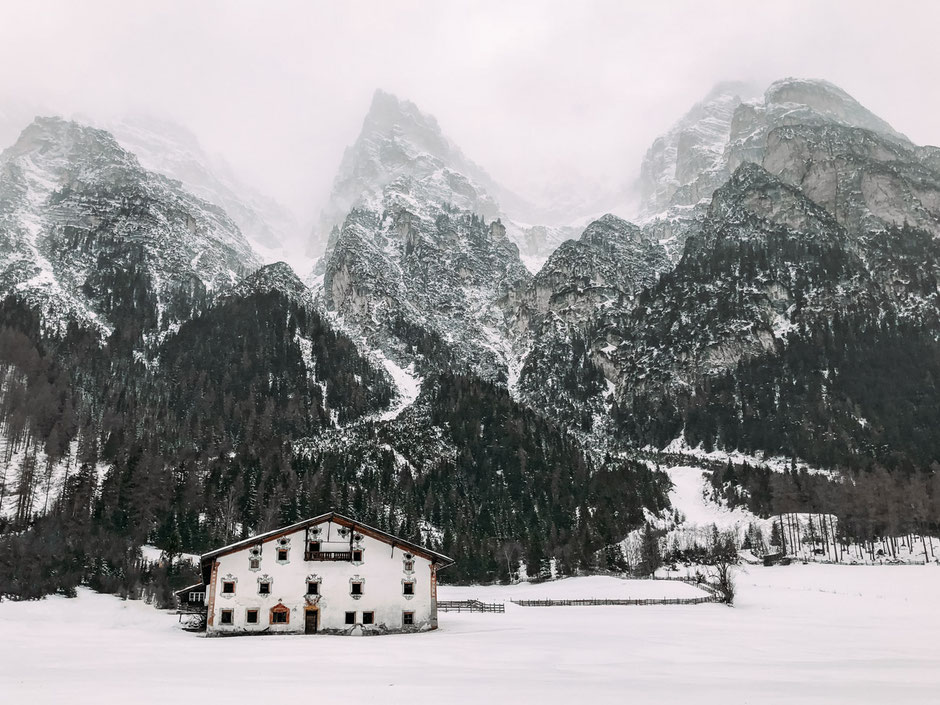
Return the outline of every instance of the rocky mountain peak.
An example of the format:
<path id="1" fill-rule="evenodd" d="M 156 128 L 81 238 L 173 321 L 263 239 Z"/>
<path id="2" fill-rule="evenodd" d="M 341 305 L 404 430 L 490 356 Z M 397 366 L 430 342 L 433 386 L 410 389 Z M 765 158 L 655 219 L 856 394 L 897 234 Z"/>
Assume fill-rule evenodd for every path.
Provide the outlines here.
<path id="1" fill-rule="evenodd" d="M 384 209 L 383 200 L 389 187 L 412 203 L 437 207 L 451 205 L 490 219 L 498 217 L 501 211 L 490 191 L 499 190 L 486 173 L 466 158 L 456 146 L 444 136 L 435 118 L 422 112 L 412 103 L 380 90 L 375 93 L 358 138 L 345 152 L 334 182 L 328 205 L 323 211 L 313 239 L 311 250 L 331 253 L 339 227 L 353 208 L 364 209 L 380 212 Z"/>
<path id="2" fill-rule="evenodd" d="M 436 119 L 431 115 L 422 113 L 414 103 L 378 89 L 374 94 L 369 110 L 364 120 L 363 126 L 357 145 L 372 140 L 389 140 L 403 146 L 421 150 L 444 160 L 463 159 L 459 152 L 443 135 Z"/>
<path id="3" fill-rule="evenodd" d="M 291 266 L 284 262 L 276 262 L 264 266 L 240 280 L 230 289 L 223 293 L 222 297 L 244 297 L 275 292 L 286 295 L 293 302 L 301 306 L 311 306 L 312 298 L 310 290 L 297 276 Z"/>
<path id="4" fill-rule="evenodd" d="M 109 132 L 53 116 L 49 117 L 38 117 L 24 129 L 15 143 L 0 155 L 5 162 L 27 157 L 34 162 L 52 168 L 107 166 L 133 169 L 140 168 L 136 157 L 122 148 Z"/>
<path id="5" fill-rule="evenodd" d="M 138 330 L 162 328 L 191 315 L 211 291 L 230 284 L 244 271 L 259 264 L 236 225 L 218 208 L 184 191 L 180 184 L 143 169 L 134 155 L 122 148 L 109 132 L 58 118 L 37 118 L 0 157 L 0 230 L 5 236 L 0 245 L 0 296 L 11 293 L 37 309 L 52 328 L 61 329 L 72 318 L 108 334 L 122 321 Z"/>
<path id="6" fill-rule="evenodd" d="M 882 119 L 871 112 L 845 91 L 837 86 L 825 80 L 817 79 L 786 78 L 774 82 L 764 92 L 764 105 L 768 107 L 773 106 L 796 106 L 807 109 L 828 120 L 849 126 L 862 128 L 889 135 L 903 142 L 908 142 L 907 138 Z"/>
<path id="7" fill-rule="evenodd" d="M 691 205 L 708 196 L 727 175 L 723 168 L 722 159 L 735 111 L 742 101 L 759 95 L 757 88 L 751 84 L 740 82 L 722 82 L 715 86 L 661 137 L 657 138 L 647 152 L 642 163 L 639 185 L 645 214 L 653 215 L 674 204 Z"/>

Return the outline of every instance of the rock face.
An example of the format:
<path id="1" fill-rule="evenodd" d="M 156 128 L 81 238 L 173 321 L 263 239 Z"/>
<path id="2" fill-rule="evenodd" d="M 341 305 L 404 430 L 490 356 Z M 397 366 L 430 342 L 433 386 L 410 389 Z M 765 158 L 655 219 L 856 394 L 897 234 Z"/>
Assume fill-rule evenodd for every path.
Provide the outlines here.
<path id="1" fill-rule="evenodd" d="M 344 322 L 405 366 L 415 362 L 420 370 L 445 369 L 471 370 L 485 379 L 507 381 L 513 357 L 505 320 L 514 292 L 531 278 L 521 263 L 516 246 L 510 242 L 500 221 L 488 222 L 471 213 L 419 203 L 397 183 L 387 188 L 381 211 L 355 210 L 348 215 L 329 259 L 323 283 L 324 301 L 327 309 L 338 313 Z"/>
<path id="2" fill-rule="evenodd" d="M 644 157 L 639 182 L 643 213 L 648 216 L 659 214 L 674 206 L 693 206 L 703 199 L 709 199 L 712 192 L 728 178 L 729 174 L 724 154 L 731 132 L 732 121 L 736 111 L 743 101 L 758 96 L 758 90 L 751 85 L 737 81 L 717 84 L 705 98 L 694 106 L 667 133 L 656 139 Z"/>
<path id="3" fill-rule="evenodd" d="M 865 108 L 843 90 L 826 81 L 788 78 L 772 83 L 759 98 L 751 87 L 739 84 L 720 84 L 668 132 L 653 143 L 641 167 L 642 223 L 663 241 L 675 261 L 681 256 L 684 241 L 700 227 L 712 193 L 744 162 L 762 164 L 774 130 L 788 126 L 813 127 L 835 126 L 864 129 L 879 134 L 884 141 L 912 149 L 908 139 Z"/>
<path id="4" fill-rule="evenodd" d="M 634 394 L 662 381 L 667 385 L 686 385 L 703 376 L 734 368 L 741 359 L 774 350 L 792 330 L 808 318 L 844 306 L 861 295 L 857 283 L 866 276 L 860 259 L 848 253 L 846 233 L 831 214 L 757 165 L 746 163 L 716 192 L 700 234 L 688 240 L 684 256 L 673 272 L 664 276 L 656 286 L 644 292 L 624 326 L 624 341 L 615 357 L 625 377 L 620 381 L 624 394 Z"/>
<path id="5" fill-rule="evenodd" d="M 356 142 L 347 148 L 335 179 L 331 195 L 314 235 L 312 250 L 329 252 L 349 212 L 354 209 L 380 211 L 385 188 L 398 181 L 398 191 L 411 195 L 421 204 L 438 207 L 448 205 L 477 214 L 489 220 L 499 217 L 500 207 L 492 194 L 500 190 L 486 173 L 468 159 L 443 135 L 437 122 L 432 116 L 422 113 L 414 104 L 379 90 L 374 95 L 371 106 Z"/>
<path id="6" fill-rule="evenodd" d="M 602 446 L 609 409 L 609 394 L 616 372 L 608 357 L 614 348 L 609 339 L 620 340 L 619 331 L 611 324 L 632 309 L 636 295 L 653 284 L 669 264 L 665 249 L 636 226 L 614 215 L 608 214 L 589 224 L 578 240 L 567 241 L 558 248 L 519 297 L 515 320 L 516 332 L 530 343 L 522 365 L 518 388 L 520 397 L 549 416 L 592 436 Z"/>
<path id="7" fill-rule="evenodd" d="M 142 329 L 163 329 L 190 316 L 206 299 L 210 291 L 229 285 L 259 262 L 234 222 L 222 210 L 185 192 L 178 183 L 147 171 L 106 132 L 56 118 L 37 118 L 0 157 L 0 291 L 37 305 L 48 325 L 61 329 L 70 319 L 90 324 L 107 334 L 120 322 Z"/>
<path id="8" fill-rule="evenodd" d="M 538 225 L 539 211 L 523 199 L 495 181 L 480 167 L 464 155 L 442 132 L 435 118 L 422 112 L 412 103 L 381 91 L 376 91 L 357 140 L 346 149 L 327 204 L 312 235 L 310 253 L 321 257 L 316 273 L 322 274 L 347 216 L 354 209 L 381 213 L 386 189 L 390 188 L 408 196 L 423 207 L 447 207 L 472 213 L 488 221 L 499 219 L 504 224 L 509 238 L 518 246 L 531 270 L 536 270 L 555 247 L 578 230 L 554 222 L 550 225 Z"/>
<path id="9" fill-rule="evenodd" d="M 725 150 L 724 160 L 731 171 L 745 161 L 761 163 L 768 144 L 768 134 L 777 128 L 789 126 L 835 126 L 865 129 L 878 134 L 889 141 L 910 147 L 909 141 L 884 121 L 874 115 L 841 89 L 826 81 L 787 78 L 771 84 L 765 92 L 762 100 L 743 104 L 736 110 L 732 121 L 730 137 Z"/>
<path id="10" fill-rule="evenodd" d="M 405 101 L 377 91 L 359 139 L 347 151 L 334 186 L 331 212 L 324 213 L 328 226 L 346 208 L 338 225 L 333 224 L 327 253 L 322 260 L 324 305 L 348 326 L 405 367 L 414 363 L 420 371 L 451 369 L 470 370 L 488 380 L 508 381 L 515 359 L 505 320 L 516 293 L 531 278 L 499 217 L 499 207 L 487 189 L 493 182 L 442 135 L 435 120 Z"/>

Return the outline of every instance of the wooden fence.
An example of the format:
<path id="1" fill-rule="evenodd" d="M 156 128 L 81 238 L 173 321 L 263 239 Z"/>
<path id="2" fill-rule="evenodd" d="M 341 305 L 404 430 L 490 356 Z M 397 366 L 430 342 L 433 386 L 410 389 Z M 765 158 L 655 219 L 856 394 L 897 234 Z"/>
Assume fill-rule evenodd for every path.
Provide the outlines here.
<path id="1" fill-rule="evenodd" d="M 515 604 L 522 606 L 591 606 L 614 605 L 630 606 L 661 605 L 692 605 L 721 602 L 717 587 L 706 582 L 701 582 L 693 578 L 676 576 L 674 577 L 657 577 L 653 580 L 662 580 L 682 582 L 689 584 L 708 594 L 704 596 L 693 598 L 661 598 L 639 599 L 584 599 L 554 600 L 550 599 L 530 600 L 511 600 Z"/>
<path id="2" fill-rule="evenodd" d="M 505 605 L 502 603 L 484 603 L 478 600 L 465 600 L 463 601 L 438 601 L 437 606 L 439 611 L 450 612 L 482 612 L 505 613 Z"/>
<path id="3" fill-rule="evenodd" d="M 693 586 L 713 596 L 718 596 L 718 591 L 717 587 L 707 582 L 698 580 L 694 578 L 685 576 L 658 576 L 652 579 L 655 580 L 659 580 L 683 582 Z"/>

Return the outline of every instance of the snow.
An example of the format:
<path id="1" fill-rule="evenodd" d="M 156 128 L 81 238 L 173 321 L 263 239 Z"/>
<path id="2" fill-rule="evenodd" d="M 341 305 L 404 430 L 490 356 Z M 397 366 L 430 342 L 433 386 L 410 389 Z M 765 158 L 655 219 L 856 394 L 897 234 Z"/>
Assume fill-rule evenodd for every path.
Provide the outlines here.
<path id="1" fill-rule="evenodd" d="M 792 468 L 793 460 L 782 456 L 773 456 L 760 454 L 752 455 L 733 450 L 729 451 L 717 449 L 706 451 L 700 446 L 693 448 L 686 442 L 685 437 L 681 434 L 662 449 L 658 449 L 648 446 L 643 449 L 647 451 L 689 456 L 694 459 L 725 462 L 730 461 L 735 464 L 741 464 L 746 463 L 754 467 L 764 466 L 776 472 L 782 472 Z M 834 476 L 830 471 L 812 466 L 803 461 L 796 459 L 795 463 L 798 470 L 814 474 Z"/>
<path id="2" fill-rule="evenodd" d="M 530 600 L 547 599 L 554 600 L 577 599 L 632 599 L 697 598 L 708 596 L 705 592 L 687 583 L 681 582 L 625 579 L 613 576 L 598 575 L 562 579 L 540 583 L 519 583 L 511 585 L 477 586 L 444 586 L 440 588 L 440 599 L 449 600 L 483 599 L 487 602 L 503 602 L 508 603 L 512 600 Z M 485 599 L 479 595 L 485 592 Z"/>
<path id="3" fill-rule="evenodd" d="M 686 524 L 705 526 L 713 524 L 720 529 L 729 529 L 755 520 L 755 515 L 741 507 L 730 509 L 726 505 L 715 502 L 709 496 L 710 486 L 702 468 L 686 466 L 664 468 L 673 484 L 669 497 L 672 507 L 682 513 Z"/>
<path id="4" fill-rule="evenodd" d="M 0 691 L 5 702 L 93 704 L 110 703 L 222 702 L 232 705 L 266 702 L 424 703 L 572 703 L 588 698 L 595 703 L 799 703 L 804 704 L 935 703 L 940 689 L 940 612 L 935 607 L 940 584 L 940 567 L 791 566 L 787 567 L 747 567 L 738 572 L 738 601 L 734 609 L 719 605 L 632 607 L 520 607 L 507 602 L 505 614 L 442 613 L 438 632 L 368 638 L 284 636 L 207 639 L 179 630 L 176 615 L 158 612 L 147 605 L 81 590 L 76 600 L 54 597 L 36 603 L 0 602 Z M 603 578 L 580 578 L 540 585 L 440 588 L 440 599 L 476 598 L 492 602 L 516 591 L 545 596 L 555 589 L 573 597 L 596 597 Z"/>
<path id="5" fill-rule="evenodd" d="M 373 354 L 378 357 L 395 384 L 398 391 L 398 398 L 391 408 L 381 416 L 381 420 L 390 420 L 398 417 L 402 411 L 413 403 L 417 398 L 421 391 L 422 378 L 415 375 L 414 365 L 413 361 L 407 368 L 403 368 L 393 361 L 389 359 L 379 350 L 374 350 Z"/>
<path id="6" fill-rule="evenodd" d="M 161 564 L 165 559 L 165 554 L 162 549 L 149 544 L 141 546 L 141 554 L 143 559 L 147 562 Z M 197 554 L 181 553 L 176 558 L 177 561 L 181 560 L 186 561 L 195 565 L 199 565 L 200 558 Z"/>

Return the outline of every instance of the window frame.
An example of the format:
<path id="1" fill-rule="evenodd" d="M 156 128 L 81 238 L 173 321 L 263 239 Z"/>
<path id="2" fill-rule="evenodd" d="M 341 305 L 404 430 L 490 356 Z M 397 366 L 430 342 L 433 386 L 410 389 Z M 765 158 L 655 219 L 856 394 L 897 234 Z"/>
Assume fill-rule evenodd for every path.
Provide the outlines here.
<path id="1" fill-rule="evenodd" d="M 402 611 L 402 623 L 403 627 L 414 626 L 414 611 Z"/>
<path id="2" fill-rule="evenodd" d="M 319 588 L 320 584 L 320 580 L 308 580 L 306 581 L 307 585 L 306 596 L 310 596 L 312 597 L 320 595 Z M 311 591 L 311 587 L 315 588 Z"/>
<path id="3" fill-rule="evenodd" d="M 232 580 L 223 580 L 221 593 L 224 595 L 234 595 L 236 590 L 236 581 Z M 226 589 L 231 585 L 231 589 Z"/>
<path id="4" fill-rule="evenodd" d="M 402 594 L 406 597 L 414 597 L 415 593 L 416 580 L 402 580 Z"/>
<path id="5" fill-rule="evenodd" d="M 350 594 L 354 597 L 361 597 L 364 593 L 364 581 L 360 580 L 352 580 L 350 583 Z"/>
<path id="6" fill-rule="evenodd" d="M 246 610 L 246 624 L 255 625 L 260 624 L 260 610 L 257 608 L 250 608 Z"/>
<path id="7" fill-rule="evenodd" d="M 271 590 L 272 580 L 259 580 L 258 585 L 258 594 L 264 596 L 268 596 L 271 594 Z"/>
<path id="8" fill-rule="evenodd" d="M 277 603 L 279 604 L 272 607 L 269 612 L 269 625 L 290 624 L 290 609 L 281 603 Z M 278 619 L 275 619 L 275 615 L 277 615 Z M 279 618 L 283 615 L 283 619 Z"/>
<path id="9" fill-rule="evenodd" d="M 220 610 L 220 626 L 234 626 L 234 609 L 230 608 L 225 608 Z"/>

